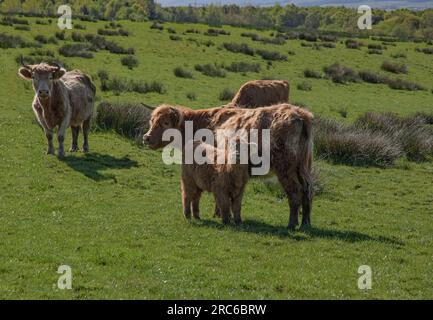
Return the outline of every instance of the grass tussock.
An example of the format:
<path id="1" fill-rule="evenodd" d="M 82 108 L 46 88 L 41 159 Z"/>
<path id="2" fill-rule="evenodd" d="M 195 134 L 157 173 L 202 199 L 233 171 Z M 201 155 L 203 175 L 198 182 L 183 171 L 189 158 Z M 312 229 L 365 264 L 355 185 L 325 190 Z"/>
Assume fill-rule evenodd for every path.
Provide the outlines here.
<path id="1" fill-rule="evenodd" d="M 93 53 L 89 51 L 93 50 L 92 49 L 89 45 L 85 44 L 66 44 L 59 48 L 59 54 L 66 57 L 79 57 L 89 59 L 93 58 Z"/>
<path id="2" fill-rule="evenodd" d="M 103 102 L 97 107 L 96 119 L 96 123 L 99 129 L 104 130 L 113 130 L 118 133 L 137 142 L 142 141 L 143 134 L 148 130 L 151 111 L 140 104 L 124 103 L 115 103 Z"/>
<path id="3" fill-rule="evenodd" d="M 311 78 L 320 79 L 322 78 L 322 74 L 321 73 L 311 69 L 305 69 L 303 73 L 306 78 Z"/>
<path id="4" fill-rule="evenodd" d="M 343 66 L 338 63 L 336 63 L 332 65 L 324 68 L 324 71 L 327 77 L 331 79 L 334 82 L 343 84 L 351 82 L 357 82 L 359 81 L 359 77 L 358 72 L 350 68 Z"/>
<path id="5" fill-rule="evenodd" d="M 264 60 L 277 61 L 287 61 L 287 56 L 276 51 L 271 51 L 265 50 L 259 49 L 261 50 L 257 50 L 257 54 L 259 54 Z"/>
<path id="6" fill-rule="evenodd" d="M 138 59 L 135 56 L 131 55 L 127 55 L 129 56 L 122 57 L 121 60 L 121 64 L 127 67 L 131 70 L 136 67 L 137 67 L 139 63 Z"/>
<path id="7" fill-rule="evenodd" d="M 382 70 L 398 74 L 406 74 L 408 73 L 408 69 L 406 65 L 389 61 L 384 61 L 381 66 L 381 68 Z"/>
<path id="8" fill-rule="evenodd" d="M 223 47 L 227 50 L 231 52 L 238 53 L 246 54 L 247 55 L 254 56 L 255 52 L 248 44 L 242 43 L 223 43 Z"/>
<path id="9" fill-rule="evenodd" d="M 229 65 L 224 65 L 223 68 L 228 71 L 240 73 L 251 72 L 259 73 L 261 71 L 261 67 L 259 63 L 238 62 L 233 62 Z"/>
<path id="10" fill-rule="evenodd" d="M 226 72 L 218 65 L 214 64 L 206 64 L 202 65 L 198 64 L 196 65 L 195 66 L 195 70 L 198 71 L 207 76 L 214 77 L 224 77 L 226 76 Z"/>
<path id="11" fill-rule="evenodd" d="M 308 81 L 303 81 L 303 82 L 298 84 L 297 87 L 298 90 L 307 91 L 311 91 L 312 89 L 312 83 Z"/>
<path id="12" fill-rule="evenodd" d="M 0 48 L 4 49 L 13 48 L 19 48 L 36 47 L 40 47 L 42 46 L 38 43 L 27 42 L 19 36 L 15 36 L 4 34 L 6 33 L 1 33 L 0 36 Z"/>
<path id="13" fill-rule="evenodd" d="M 165 87 L 161 82 L 155 81 L 147 82 L 142 80 L 128 79 L 116 77 L 111 78 L 107 76 L 106 79 L 101 80 L 101 91 L 113 91 L 117 95 L 127 92 L 134 92 L 138 93 L 143 94 L 154 92 L 155 93 L 162 94 L 166 93 Z"/>
<path id="14" fill-rule="evenodd" d="M 189 71 L 181 67 L 176 67 L 173 71 L 175 76 L 180 78 L 184 78 L 191 79 L 193 78 L 193 74 Z"/>
<path id="15" fill-rule="evenodd" d="M 231 101 L 234 97 L 236 93 L 233 90 L 226 88 L 222 90 L 219 95 L 219 100 L 222 101 Z"/>

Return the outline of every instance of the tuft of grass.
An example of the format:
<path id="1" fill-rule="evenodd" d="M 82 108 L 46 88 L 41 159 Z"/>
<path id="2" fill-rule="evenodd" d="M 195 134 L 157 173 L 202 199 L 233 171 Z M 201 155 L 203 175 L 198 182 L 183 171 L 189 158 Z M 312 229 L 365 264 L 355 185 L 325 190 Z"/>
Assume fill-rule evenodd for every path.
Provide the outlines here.
<path id="1" fill-rule="evenodd" d="M 202 65 L 199 64 L 195 65 L 195 69 L 205 75 L 212 77 L 224 77 L 226 76 L 226 72 L 219 66 L 215 64 L 206 64 Z"/>
<path id="2" fill-rule="evenodd" d="M 228 88 L 226 88 L 222 90 L 219 95 L 219 100 L 222 101 L 231 101 L 234 97 L 236 93 L 232 90 Z"/>
<path id="3" fill-rule="evenodd" d="M 277 61 L 287 61 L 287 56 L 276 51 L 271 51 L 259 49 L 258 51 L 257 49 L 257 54 L 259 54 L 262 58 L 266 60 Z"/>
<path id="4" fill-rule="evenodd" d="M 253 72 L 258 73 L 261 71 L 261 67 L 259 63 L 238 62 L 233 62 L 229 65 L 224 65 L 223 68 L 231 72 L 239 72 L 243 73 L 248 72 Z"/>
<path id="5" fill-rule="evenodd" d="M 156 81 L 146 82 L 141 80 L 118 78 L 120 77 L 114 77 L 106 80 L 101 81 L 101 91 L 112 91 L 117 95 L 121 93 L 130 92 L 136 92 L 142 94 L 153 92 L 161 94 L 167 93 L 165 87 L 161 82 Z"/>
<path id="6" fill-rule="evenodd" d="M 325 73 L 328 78 L 332 79 L 333 82 L 343 84 L 351 82 L 358 82 L 360 79 L 358 73 L 354 70 L 350 68 L 343 66 L 342 66 L 338 63 L 336 63 L 332 65 L 324 68 Z"/>
<path id="7" fill-rule="evenodd" d="M 320 79 L 322 78 L 322 74 L 319 72 L 315 71 L 311 69 L 305 69 L 303 72 L 304 76 L 307 78 L 311 78 Z"/>
<path id="8" fill-rule="evenodd" d="M 396 160 L 404 154 L 400 145 L 386 135 L 381 133 L 368 130 L 363 130 L 338 123 L 334 120 L 317 117 L 314 122 L 314 130 L 315 134 L 314 139 L 315 152 L 318 157 L 336 163 L 357 166 L 370 166 L 387 167 L 393 165 Z"/>
<path id="9" fill-rule="evenodd" d="M 127 67 L 131 70 L 136 67 L 137 67 L 139 63 L 137 58 L 136 57 L 132 55 L 127 55 L 129 56 L 123 57 L 121 59 L 121 64 Z"/>
<path id="10" fill-rule="evenodd" d="M 365 45 L 361 42 L 351 39 L 347 39 L 345 42 L 346 48 L 351 49 L 361 49 L 359 48 Z"/>
<path id="11" fill-rule="evenodd" d="M 241 53 L 252 56 L 255 54 L 254 48 L 253 50 L 248 44 L 242 43 L 223 43 L 223 47 L 227 50 L 231 52 L 237 53 Z"/>
<path id="12" fill-rule="evenodd" d="M 297 87 L 298 90 L 307 91 L 311 91 L 312 89 L 312 83 L 308 81 L 303 81 L 303 82 L 298 84 Z"/>
<path id="13" fill-rule="evenodd" d="M 192 92 L 188 92 L 186 95 L 186 96 L 189 100 L 193 101 L 197 100 L 197 96 L 196 93 Z"/>
<path id="14" fill-rule="evenodd" d="M 193 79 L 193 74 L 189 71 L 181 67 L 176 67 L 173 71 L 176 77 L 185 78 Z"/>
<path id="15" fill-rule="evenodd" d="M 89 59 L 93 58 L 93 53 L 89 52 L 90 50 L 91 52 L 91 47 L 85 44 L 66 44 L 59 48 L 58 50 L 61 55 L 67 57 L 79 57 Z"/>
<path id="16" fill-rule="evenodd" d="M 117 103 L 101 102 L 97 108 L 96 117 L 96 124 L 100 130 L 112 130 L 139 143 L 142 141 L 143 134 L 149 129 L 149 121 L 151 113 L 149 109 L 139 104 L 127 103 Z"/>
<path id="17" fill-rule="evenodd" d="M 408 70 L 407 71 L 407 66 L 404 64 L 396 63 L 389 61 L 384 61 L 381 66 L 381 68 L 382 70 L 398 74 L 407 74 Z"/>

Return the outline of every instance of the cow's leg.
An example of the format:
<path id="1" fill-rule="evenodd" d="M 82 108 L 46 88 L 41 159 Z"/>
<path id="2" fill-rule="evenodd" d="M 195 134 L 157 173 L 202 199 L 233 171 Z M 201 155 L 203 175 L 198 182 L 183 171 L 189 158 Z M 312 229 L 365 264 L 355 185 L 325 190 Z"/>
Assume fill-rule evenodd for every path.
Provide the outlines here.
<path id="1" fill-rule="evenodd" d="M 55 152 L 53 142 L 53 130 L 45 128 L 44 129 L 45 135 L 47 139 L 48 145 L 47 152 L 45 153 L 50 154 L 54 154 Z"/>
<path id="2" fill-rule="evenodd" d="M 83 152 L 87 153 L 88 151 L 89 153 L 89 147 L 88 138 L 91 127 L 91 117 L 88 118 L 88 119 L 84 121 L 82 126 L 83 132 L 84 141 L 83 146 Z"/>
<path id="3" fill-rule="evenodd" d="M 221 192 L 216 192 L 215 195 L 215 199 L 216 203 L 220 210 L 222 221 L 225 224 L 229 223 L 230 219 L 230 210 L 231 206 L 230 201 L 230 197 L 227 195 Z"/>
<path id="4" fill-rule="evenodd" d="M 183 209 L 183 213 L 186 219 L 191 219 L 191 198 L 186 185 L 182 179 L 181 181 L 181 185 L 182 199 Z"/>
<path id="5" fill-rule="evenodd" d="M 240 224 L 242 223 L 241 214 L 241 210 L 243 193 L 239 194 L 241 195 L 238 195 L 232 199 L 232 212 L 234 217 L 234 221 L 236 224 Z"/>
<path id="6" fill-rule="evenodd" d="M 193 217 L 196 219 L 200 219 L 200 210 L 199 208 L 201 193 L 199 189 L 196 194 L 194 196 L 191 204 Z"/>
<path id="7" fill-rule="evenodd" d="M 78 147 L 78 139 L 80 128 L 79 126 L 73 126 L 71 127 L 72 135 L 72 145 L 70 149 L 70 152 L 76 152 L 79 150 Z"/>
<path id="8" fill-rule="evenodd" d="M 289 174 L 282 172 L 277 172 L 277 176 L 288 198 L 290 209 L 290 215 L 288 227 L 290 230 L 294 230 L 298 224 L 298 218 L 299 210 L 302 200 L 302 186 L 297 178 L 296 174 Z"/>
<path id="9" fill-rule="evenodd" d="M 69 105 L 65 105 L 66 113 L 62 122 L 59 126 L 58 133 L 58 142 L 59 146 L 58 153 L 58 157 L 60 158 L 64 157 L 64 141 L 66 133 L 66 131 L 70 124 L 71 114 L 71 108 Z"/>
<path id="10" fill-rule="evenodd" d="M 221 217 L 221 214 L 220 209 L 217 204 L 215 204 L 214 213 L 214 217 Z"/>

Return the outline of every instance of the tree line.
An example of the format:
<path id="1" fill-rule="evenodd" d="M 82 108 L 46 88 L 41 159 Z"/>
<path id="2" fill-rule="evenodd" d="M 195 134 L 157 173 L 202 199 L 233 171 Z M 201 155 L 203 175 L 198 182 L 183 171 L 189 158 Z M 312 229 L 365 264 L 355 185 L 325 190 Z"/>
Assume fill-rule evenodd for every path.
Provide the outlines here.
<path id="1" fill-rule="evenodd" d="M 74 14 L 82 19 L 95 20 L 126 20 L 139 21 L 156 20 L 162 22 L 193 23 L 202 23 L 214 26 L 228 25 L 260 29 L 274 29 L 280 31 L 285 31 L 293 29 L 340 32 L 354 34 L 395 36 L 401 39 L 408 38 L 420 38 L 433 39 L 433 9 L 415 11 L 407 9 L 403 9 L 388 11 L 377 9 L 373 10 L 373 29 L 361 31 L 357 26 L 357 22 L 360 16 L 356 9 L 341 7 L 300 7 L 290 4 L 285 6 L 277 5 L 266 7 L 227 5 L 220 6 L 212 5 L 200 7 L 187 6 L 181 7 L 162 7 L 153 0 L 73 0 L 0 0 L 0 11 L 4 14 L 19 14 L 39 16 L 56 16 L 58 6 L 65 4 L 70 4 Z"/>

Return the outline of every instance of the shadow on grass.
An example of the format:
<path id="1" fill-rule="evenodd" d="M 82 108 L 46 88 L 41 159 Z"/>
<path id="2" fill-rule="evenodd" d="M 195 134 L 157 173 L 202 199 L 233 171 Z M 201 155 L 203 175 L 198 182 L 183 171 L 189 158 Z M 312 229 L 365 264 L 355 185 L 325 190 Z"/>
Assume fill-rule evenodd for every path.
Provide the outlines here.
<path id="1" fill-rule="evenodd" d="M 95 181 L 100 181 L 110 179 L 116 180 L 114 175 L 104 175 L 100 172 L 107 169 L 129 169 L 133 167 L 137 167 L 138 163 L 134 160 L 130 160 L 128 157 L 118 158 L 114 157 L 110 155 L 95 153 L 89 153 L 82 157 L 71 156 L 67 156 L 62 159 L 66 164 L 74 170 L 79 172 L 91 179 Z"/>
<path id="2" fill-rule="evenodd" d="M 366 241 L 371 241 L 385 243 L 400 246 L 405 244 L 400 240 L 382 236 L 371 236 L 360 232 L 345 230 L 337 230 L 321 228 L 312 226 L 296 231 L 290 231 L 284 226 L 274 226 L 261 221 L 248 219 L 243 221 L 242 225 L 237 226 L 233 224 L 223 225 L 220 220 L 200 220 L 199 224 L 207 227 L 211 227 L 220 229 L 227 228 L 237 231 L 257 234 L 262 235 L 270 235 L 277 236 L 281 238 L 287 238 L 300 241 L 306 241 L 319 238 L 343 241 L 351 243 Z"/>

